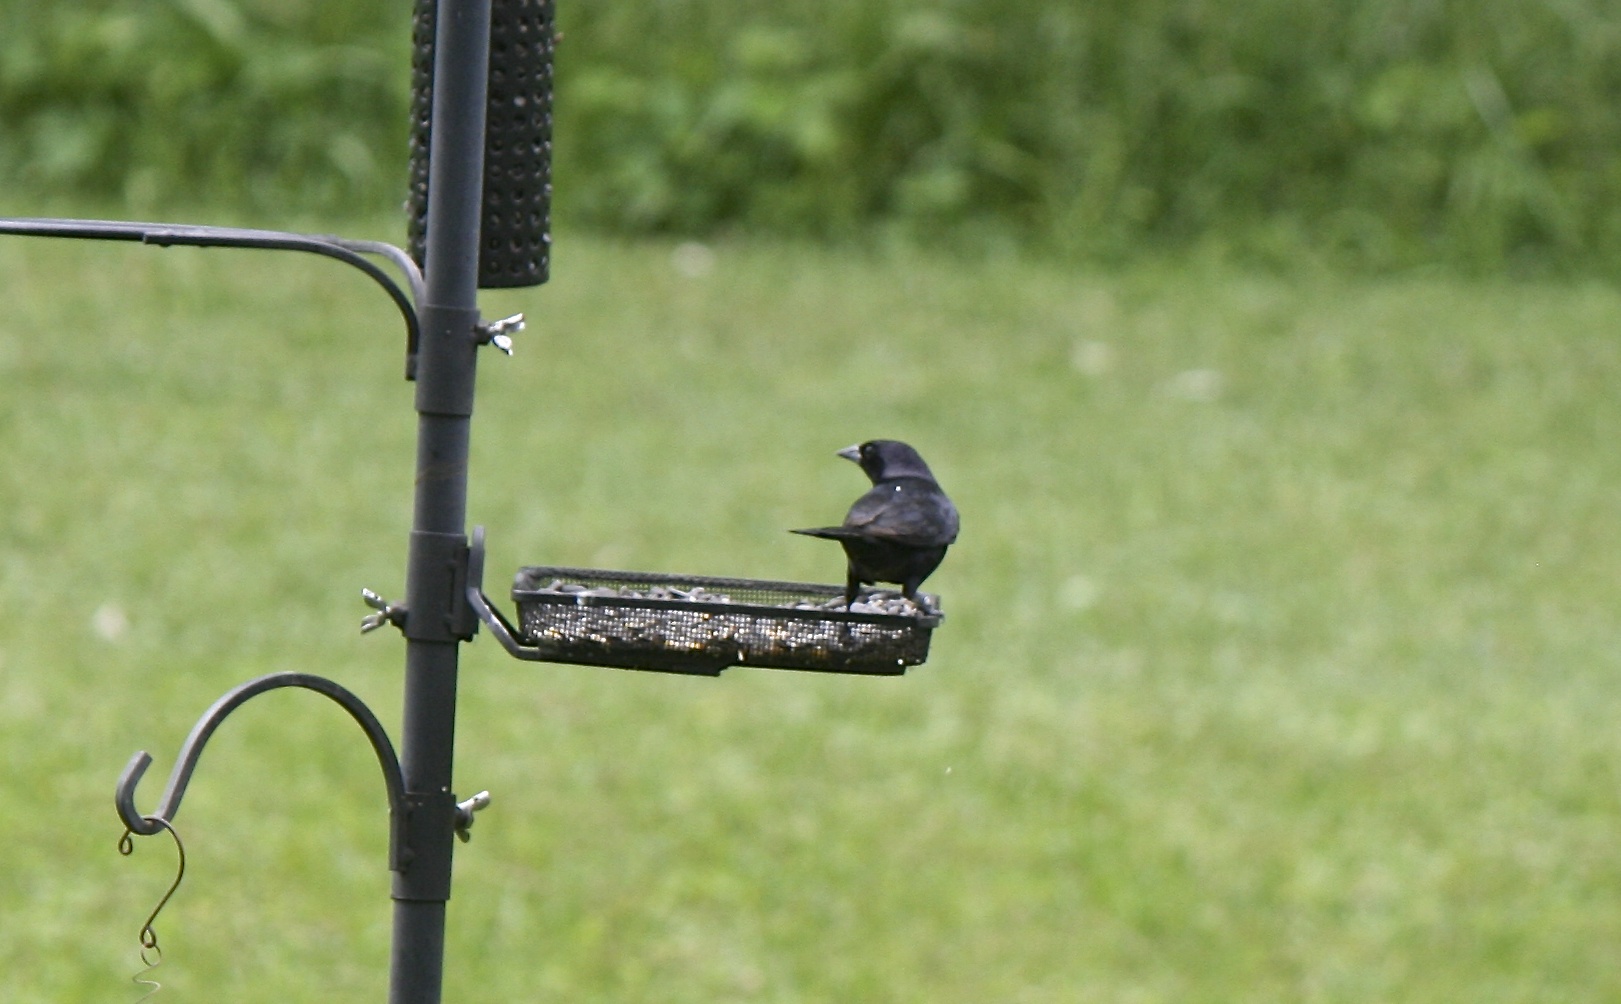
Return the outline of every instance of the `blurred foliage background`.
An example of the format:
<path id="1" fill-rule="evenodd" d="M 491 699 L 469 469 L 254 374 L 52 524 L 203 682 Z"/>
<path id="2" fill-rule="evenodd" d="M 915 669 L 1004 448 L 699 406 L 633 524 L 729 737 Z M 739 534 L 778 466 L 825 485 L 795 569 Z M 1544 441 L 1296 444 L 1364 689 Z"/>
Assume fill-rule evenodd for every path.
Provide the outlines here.
<path id="1" fill-rule="evenodd" d="M 1294 261 L 1302 255 L 1374 270 L 1440 263 L 1457 270 L 1586 273 L 1613 269 L 1621 255 L 1621 23 L 1608 0 L 1407 0 L 1403 2 L 1256 0 L 818 0 L 623 0 L 564 3 L 560 4 L 557 212 L 564 221 L 613 232 L 705 236 L 728 232 L 1022 249 L 1106 261 L 1148 249 L 1212 248 L 1249 261 Z M 0 2 L 0 180 L 15 209 L 37 195 L 95 196 L 138 214 L 203 203 L 261 217 L 390 210 L 404 197 L 410 5 L 401 0 L 99 0 L 60 4 Z"/>

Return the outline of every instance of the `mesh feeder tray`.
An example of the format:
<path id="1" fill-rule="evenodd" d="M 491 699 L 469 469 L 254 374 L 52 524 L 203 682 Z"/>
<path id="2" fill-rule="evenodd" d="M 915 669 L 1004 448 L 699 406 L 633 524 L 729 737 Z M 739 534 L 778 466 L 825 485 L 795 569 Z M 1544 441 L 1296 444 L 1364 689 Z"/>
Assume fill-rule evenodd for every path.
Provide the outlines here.
<path id="1" fill-rule="evenodd" d="M 924 595 L 925 610 L 893 594 L 867 592 L 847 611 L 842 586 L 561 567 L 533 566 L 518 571 L 511 596 L 518 607 L 518 642 L 542 660 L 686 673 L 714 674 L 731 665 L 894 676 L 926 660 L 932 629 L 942 621 L 937 597 Z"/>

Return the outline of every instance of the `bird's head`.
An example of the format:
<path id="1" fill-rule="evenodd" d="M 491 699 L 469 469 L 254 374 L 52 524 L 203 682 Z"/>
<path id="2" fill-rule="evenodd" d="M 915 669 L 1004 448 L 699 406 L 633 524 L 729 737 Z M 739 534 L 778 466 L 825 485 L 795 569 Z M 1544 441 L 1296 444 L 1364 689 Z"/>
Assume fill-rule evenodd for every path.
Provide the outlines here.
<path id="1" fill-rule="evenodd" d="M 904 442 L 880 439 L 867 441 L 838 451 L 838 455 L 858 464 L 874 484 L 888 478 L 905 477 L 917 477 L 933 480 L 933 475 L 917 451 Z"/>

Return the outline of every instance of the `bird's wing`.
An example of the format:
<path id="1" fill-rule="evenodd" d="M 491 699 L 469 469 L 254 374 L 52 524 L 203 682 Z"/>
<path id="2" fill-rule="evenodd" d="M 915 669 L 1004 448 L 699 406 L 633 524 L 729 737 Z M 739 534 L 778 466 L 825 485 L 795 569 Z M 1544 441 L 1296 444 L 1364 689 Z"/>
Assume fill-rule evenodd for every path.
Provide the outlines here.
<path id="1" fill-rule="evenodd" d="M 845 527 L 859 531 L 863 538 L 891 541 L 911 546 L 930 547 L 946 545 L 955 541 L 958 530 L 958 514 L 950 500 L 932 481 L 910 478 L 881 481 L 856 501 L 846 517 Z"/>

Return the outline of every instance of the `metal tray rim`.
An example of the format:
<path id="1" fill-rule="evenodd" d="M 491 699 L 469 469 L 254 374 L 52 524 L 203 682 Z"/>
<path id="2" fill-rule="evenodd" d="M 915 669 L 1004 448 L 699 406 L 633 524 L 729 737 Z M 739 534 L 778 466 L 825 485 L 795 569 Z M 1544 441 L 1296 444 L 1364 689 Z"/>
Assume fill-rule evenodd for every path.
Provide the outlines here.
<path id="1" fill-rule="evenodd" d="M 784 620 L 808 620 L 871 624 L 899 628 L 913 627 L 931 630 L 943 621 L 945 615 L 937 610 L 919 615 L 862 613 L 843 610 L 812 610 L 737 601 L 719 602 L 639 597 L 598 596 L 520 589 L 515 584 L 510 594 L 515 602 L 570 606 L 594 606 L 676 610 L 711 613 L 730 613 Z M 845 587 L 827 584 L 639 572 L 631 572 L 563 566 L 524 566 L 517 575 L 536 570 L 554 578 L 568 579 L 571 575 L 583 578 L 620 580 L 628 583 L 667 584 L 674 582 L 687 582 L 722 591 L 726 588 L 775 590 L 833 597 L 843 595 Z M 922 594 L 930 607 L 938 607 L 938 596 Z"/>

